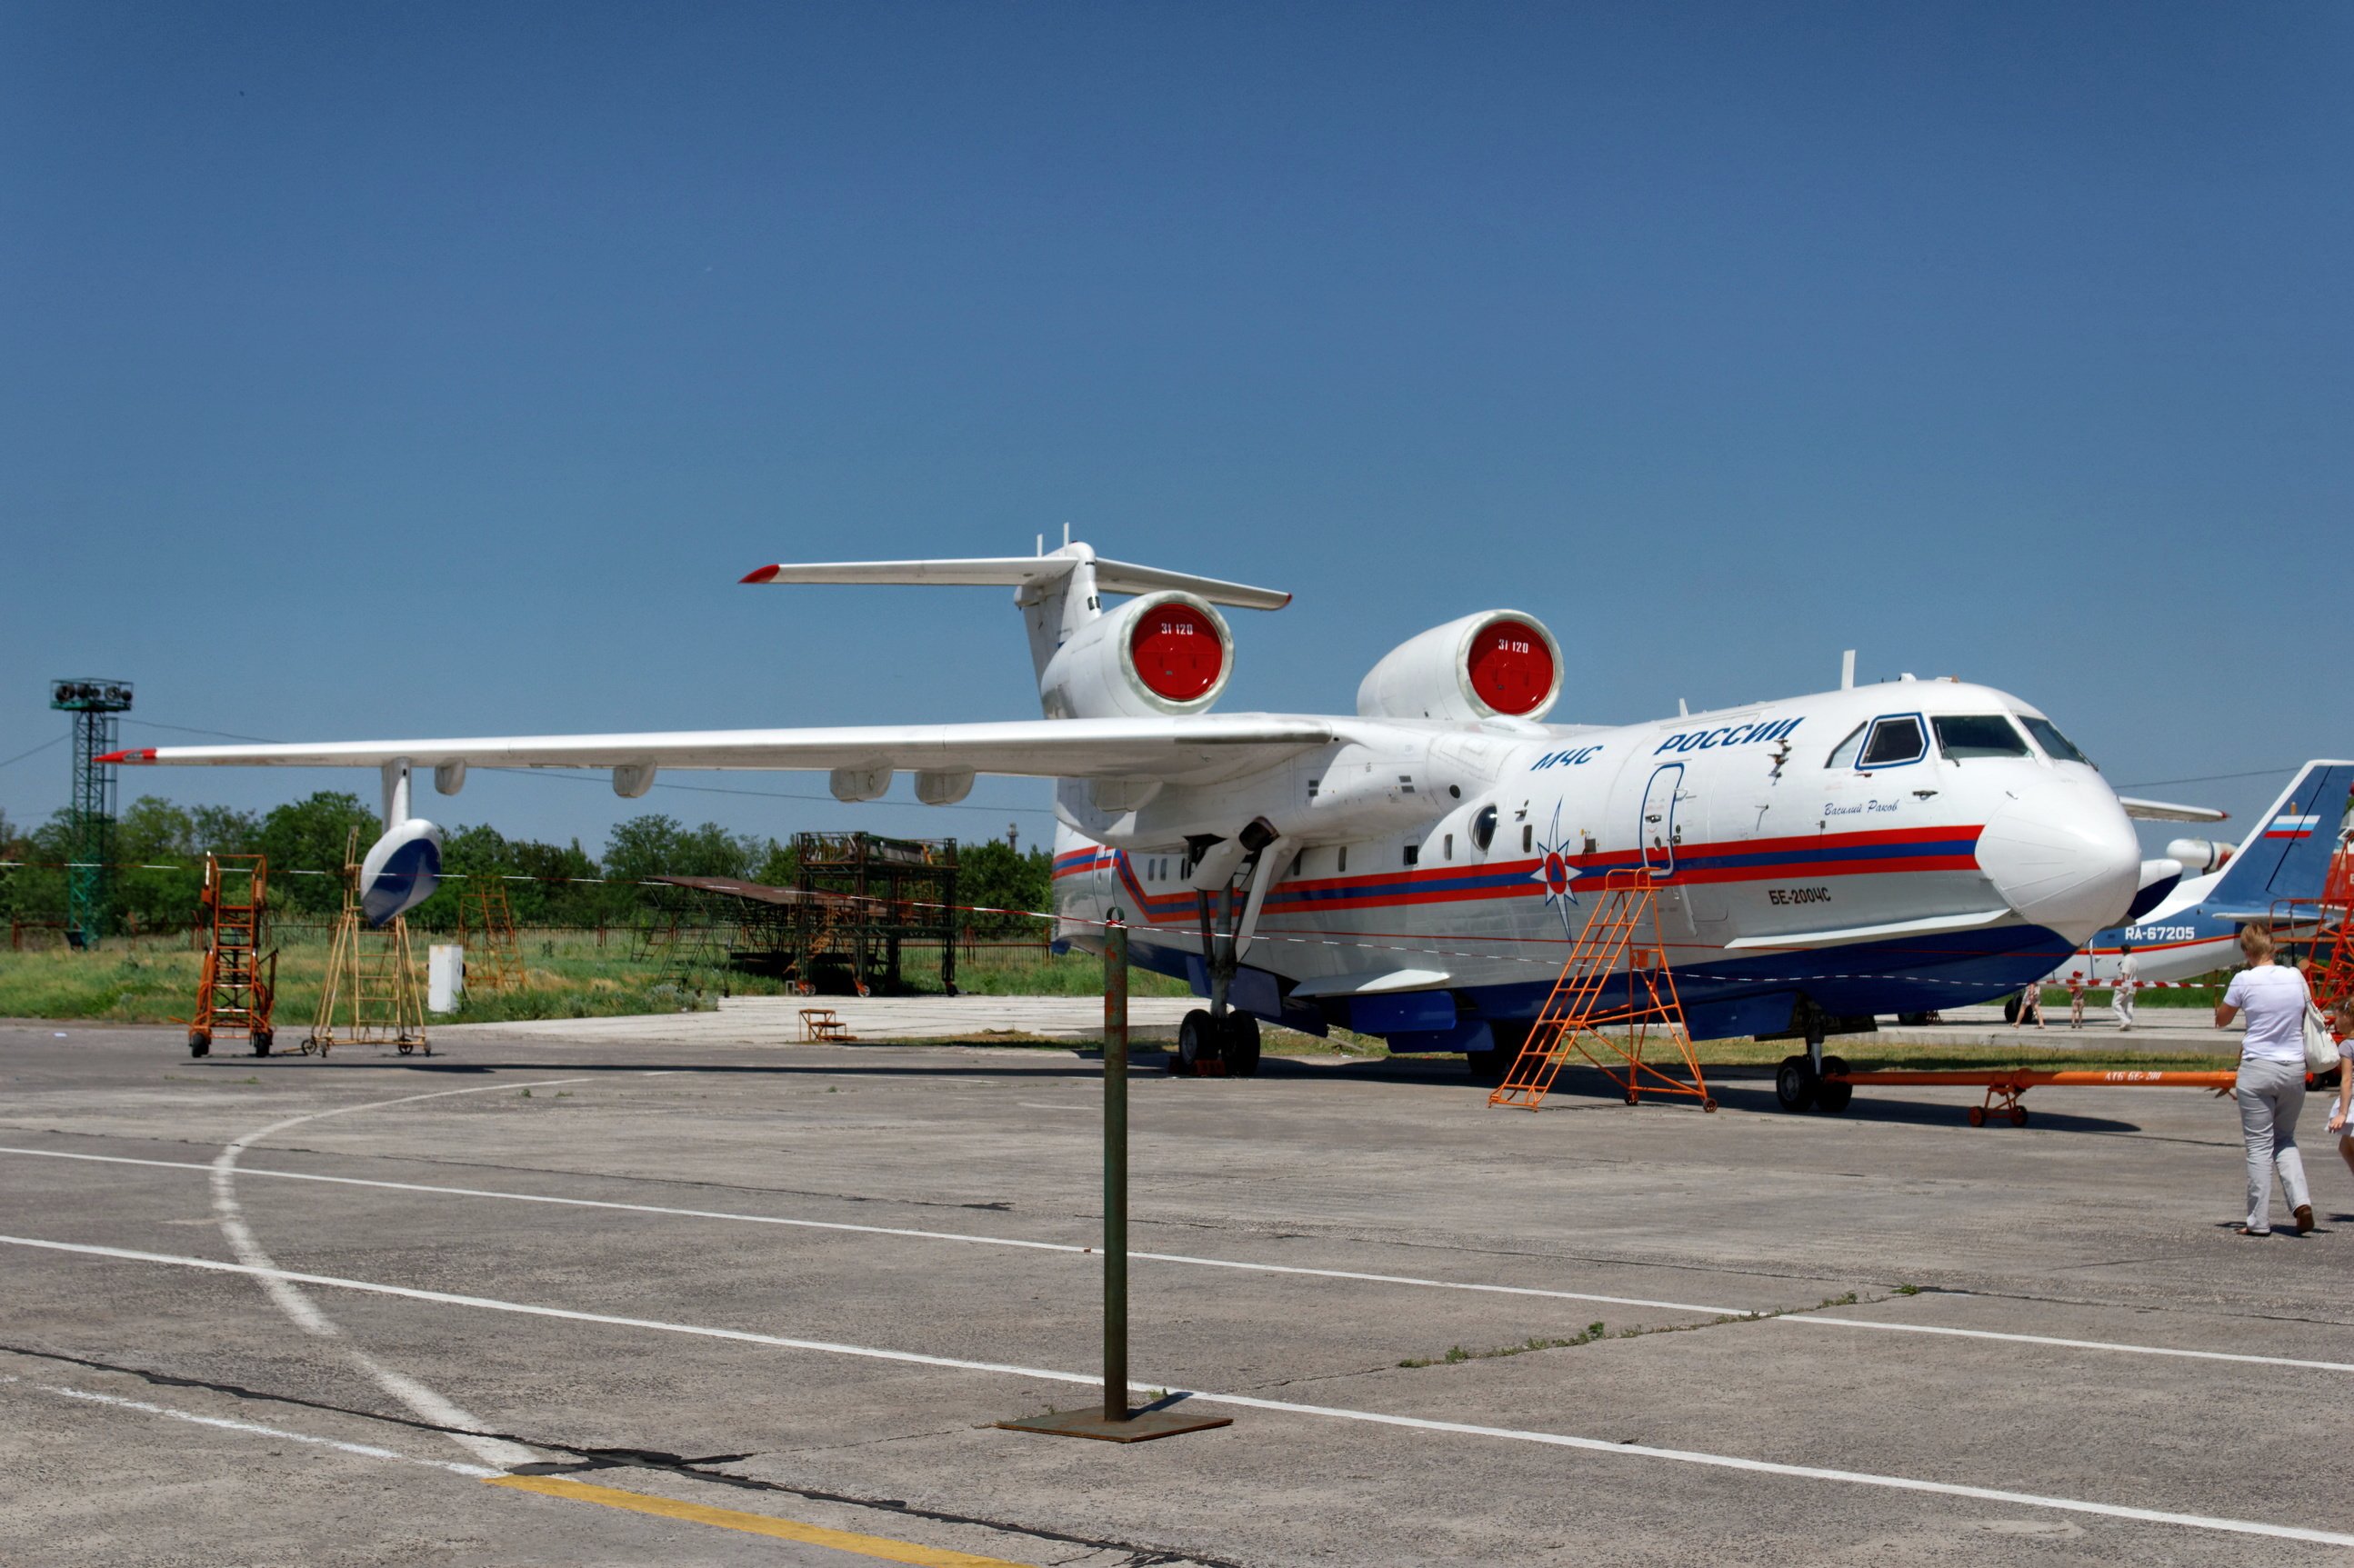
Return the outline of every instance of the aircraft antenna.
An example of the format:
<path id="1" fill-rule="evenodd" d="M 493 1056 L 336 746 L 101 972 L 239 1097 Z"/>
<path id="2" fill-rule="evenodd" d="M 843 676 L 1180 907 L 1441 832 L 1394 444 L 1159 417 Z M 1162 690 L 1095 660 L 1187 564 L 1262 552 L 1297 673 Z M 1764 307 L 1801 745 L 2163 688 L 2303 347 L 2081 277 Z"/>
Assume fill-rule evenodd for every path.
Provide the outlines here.
<path id="1" fill-rule="evenodd" d="M 1840 690 L 1851 690 L 1855 683 L 1855 671 L 1856 651 L 1851 649 L 1842 652 Z"/>

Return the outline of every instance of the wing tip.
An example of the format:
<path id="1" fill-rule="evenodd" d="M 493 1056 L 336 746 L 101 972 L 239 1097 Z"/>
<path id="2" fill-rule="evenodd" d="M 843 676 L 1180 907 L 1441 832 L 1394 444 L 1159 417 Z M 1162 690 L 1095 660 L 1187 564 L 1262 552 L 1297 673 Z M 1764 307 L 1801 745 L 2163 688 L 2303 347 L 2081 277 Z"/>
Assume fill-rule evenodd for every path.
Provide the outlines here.
<path id="1" fill-rule="evenodd" d="M 155 747 L 127 749 L 102 755 L 92 759 L 98 764 L 152 764 L 156 761 L 157 752 Z"/>
<path id="2" fill-rule="evenodd" d="M 782 567 L 778 563 L 757 567 L 738 580 L 743 584 L 766 584 L 773 581 Z"/>

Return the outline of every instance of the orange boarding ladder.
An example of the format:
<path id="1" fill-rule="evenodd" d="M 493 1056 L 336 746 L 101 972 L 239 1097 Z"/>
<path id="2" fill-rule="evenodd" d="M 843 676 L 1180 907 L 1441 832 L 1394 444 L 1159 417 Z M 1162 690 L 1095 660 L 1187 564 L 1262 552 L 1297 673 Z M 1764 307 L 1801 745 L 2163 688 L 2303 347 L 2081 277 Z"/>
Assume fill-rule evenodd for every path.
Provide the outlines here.
<path id="1" fill-rule="evenodd" d="M 2354 995 L 2354 842 L 2343 836 L 2329 863 L 2319 904 L 2317 927 L 2308 953 L 2313 962 L 2313 1001 L 2326 1014 L 2338 1003 Z"/>
<path id="2" fill-rule="evenodd" d="M 1556 984 L 1505 1079 L 1489 1097 L 1489 1103 L 1537 1110 L 1572 1056 L 1583 1057 L 1620 1089 L 1629 1106 L 1638 1103 L 1642 1091 L 1693 1097 L 1709 1112 L 1716 1108 L 1692 1049 L 1664 945 L 1658 938 L 1656 879 L 1649 870 L 1606 873 L 1599 880 L 1600 902 L 1574 943 Z M 1681 1077 L 1645 1058 L 1654 1031 L 1673 1044 L 1689 1077 Z M 1625 988 L 1611 983 L 1623 975 Z"/>
<path id="3" fill-rule="evenodd" d="M 516 930 L 503 880 L 489 873 L 472 877 L 461 902 L 459 940 L 468 952 L 466 980 L 469 989 L 490 991 L 522 990 L 527 982 Z"/>
<path id="4" fill-rule="evenodd" d="M 202 959 L 195 1017 L 190 1022 L 188 1043 L 191 1056 L 207 1056 L 216 1039 L 249 1039 L 255 1055 L 270 1055 L 274 1035 L 272 1022 L 277 953 L 260 951 L 265 939 L 267 858 L 259 854 L 207 855 L 199 906 L 209 921 L 207 944 Z"/>

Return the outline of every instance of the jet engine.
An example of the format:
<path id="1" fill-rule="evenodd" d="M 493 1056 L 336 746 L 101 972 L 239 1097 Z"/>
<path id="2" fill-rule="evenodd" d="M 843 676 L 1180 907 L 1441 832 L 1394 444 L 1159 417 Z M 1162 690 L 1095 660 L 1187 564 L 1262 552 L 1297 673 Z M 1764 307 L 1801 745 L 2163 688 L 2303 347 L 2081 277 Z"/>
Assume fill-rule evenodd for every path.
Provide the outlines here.
<path id="1" fill-rule="evenodd" d="M 2166 857 L 2181 862 L 2187 874 L 2197 875 L 2221 869 L 2235 853 L 2235 845 L 2186 838 L 2170 841 L 2165 851 Z"/>
<path id="2" fill-rule="evenodd" d="M 1232 668 L 1232 638 L 1226 624 L 1208 601 L 1187 592 L 1163 591 L 1143 595 L 1085 624 L 1055 652 L 1040 678 L 1042 705 L 1048 717 L 1140 717 L 1202 713 L 1210 708 L 1225 688 Z"/>
<path id="3" fill-rule="evenodd" d="M 388 831 L 369 849 L 360 868 L 359 887 L 362 915 L 370 928 L 380 928 L 431 895 L 439 884 L 442 842 L 441 829 L 428 820 L 412 817 Z"/>
<path id="4" fill-rule="evenodd" d="M 1419 633 L 1385 655 L 1363 679 L 1357 694 L 1357 714 L 1369 717 L 1479 720 L 1502 717 L 1541 719 L 1559 695 L 1563 662 L 1560 649 L 1551 633 L 1534 617 L 1512 610 L 1490 610 L 1468 616 Z"/>

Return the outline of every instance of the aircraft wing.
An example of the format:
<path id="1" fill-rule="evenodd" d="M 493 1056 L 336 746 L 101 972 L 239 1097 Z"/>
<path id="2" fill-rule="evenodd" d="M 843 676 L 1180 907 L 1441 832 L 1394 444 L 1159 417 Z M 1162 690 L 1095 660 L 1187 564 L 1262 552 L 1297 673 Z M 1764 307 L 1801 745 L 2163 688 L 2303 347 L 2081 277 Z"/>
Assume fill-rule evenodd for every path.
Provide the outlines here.
<path id="1" fill-rule="evenodd" d="M 2120 796 L 2118 800 L 2129 818 L 2146 821 L 2196 822 L 2213 822 L 2226 820 L 2230 814 L 2223 810 Z"/>
<path id="2" fill-rule="evenodd" d="M 495 768 L 561 768 L 783 770 L 872 769 L 958 771 L 1015 777 L 1214 779 L 1249 772 L 1335 738 L 1330 724 L 1301 716 L 1209 715 L 1141 718 L 1039 720 L 962 724 L 181 747 L 133 749 L 105 758 L 124 764 L 376 768 L 404 759 L 418 771 L 448 764 Z"/>

